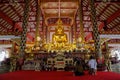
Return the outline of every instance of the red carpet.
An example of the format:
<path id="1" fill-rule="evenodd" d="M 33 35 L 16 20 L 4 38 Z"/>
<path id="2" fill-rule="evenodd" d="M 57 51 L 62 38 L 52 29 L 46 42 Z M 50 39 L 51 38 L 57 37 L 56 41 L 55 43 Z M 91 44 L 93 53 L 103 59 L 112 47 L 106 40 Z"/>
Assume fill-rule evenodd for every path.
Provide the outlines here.
<path id="1" fill-rule="evenodd" d="M 120 74 L 112 72 L 97 72 L 97 75 L 94 76 L 90 75 L 89 76 L 86 72 L 84 76 L 75 76 L 74 77 L 73 72 L 56 71 L 45 72 L 45 71 L 40 72 L 38 71 L 39 72 L 35 71 L 16 71 L 18 72 L 13 72 L 2 74 L 0 74 L 0 80 L 120 80 Z"/>

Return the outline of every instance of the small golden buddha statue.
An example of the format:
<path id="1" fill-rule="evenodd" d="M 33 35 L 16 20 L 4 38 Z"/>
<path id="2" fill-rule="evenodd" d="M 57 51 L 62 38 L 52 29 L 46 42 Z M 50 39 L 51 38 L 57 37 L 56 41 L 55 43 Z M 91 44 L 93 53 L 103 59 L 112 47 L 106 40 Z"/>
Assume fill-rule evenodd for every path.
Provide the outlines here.
<path id="1" fill-rule="evenodd" d="M 65 45 L 68 41 L 67 34 L 64 33 L 64 28 L 63 28 L 61 19 L 60 18 L 57 22 L 57 26 L 58 25 L 55 29 L 55 32 L 52 36 L 52 41 L 54 44 L 56 48 L 61 48 L 65 46 Z"/>

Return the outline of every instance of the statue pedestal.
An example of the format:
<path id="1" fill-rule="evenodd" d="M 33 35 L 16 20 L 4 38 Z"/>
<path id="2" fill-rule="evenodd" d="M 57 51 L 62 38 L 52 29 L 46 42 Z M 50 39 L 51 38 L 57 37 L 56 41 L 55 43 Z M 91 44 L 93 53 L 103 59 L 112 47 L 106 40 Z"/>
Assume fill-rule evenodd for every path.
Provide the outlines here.
<path id="1" fill-rule="evenodd" d="M 62 69 L 62 70 L 66 69 L 64 68 L 68 66 L 66 65 L 73 65 L 73 58 L 66 58 L 64 54 L 65 53 L 59 52 L 58 52 L 54 58 L 48 58 L 47 60 L 47 64 L 50 66 L 54 65 L 54 69 L 55 68 L 58 70 Z"/>
<path id="2" fill-rule="evenodd" d="M 58 69 L 64 69 L 65 67 L 65 57 L 63 53 L 58 53 L 55 58 L 55 66 L 54 67 Z"/>

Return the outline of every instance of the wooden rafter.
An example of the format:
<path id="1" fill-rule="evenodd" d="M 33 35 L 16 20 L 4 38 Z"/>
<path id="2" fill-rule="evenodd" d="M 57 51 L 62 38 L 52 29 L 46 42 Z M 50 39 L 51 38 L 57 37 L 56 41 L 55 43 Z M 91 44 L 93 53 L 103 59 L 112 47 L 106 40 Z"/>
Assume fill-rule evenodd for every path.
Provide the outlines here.
<path id="1" fill-rule="evenodd" d="M 12 26 L 14 26 L 14 23 L 12 19 L 10 18 L 5 14 L 1 11 L 0 12 L 0 17 L 4 19 L 6 21 Z"/>
<path id="2" fill-rule="evenodd" d="M 117 11 L 110 16 L 107 20 L 107 24 L 108 24 L 118 17 L 119 15 L 120 17 L 120 9 L 117 10 Z"/>
<path id="3" fill-rule="evenodd" d="M 112 30 L 116 28 L 116 26 L 117 28 L 119 24 L 120 26 L 120 23 L 117 23 L 116 25 L 109 29 L 110 30 Z"/>
<path id="4" fill-rule="evenodd" d="M 11 5 L 10 4 L 11 10 L 12 8 L 14 12 L 18 15 L 19 19 L 19 21 L 22 16 L 16 11 L 16 9 Z"/>
<path id="5" fill-rule="evenodd" d="M 98 16 L 97 14 L 97 18 L 101 18 L 100 17 L 104 12 L 104 11 L 108 10 L 107 9 L 110 5 L 110 4 L 105 7 L 104 8 L 99 14 Z"/>
<path id="6" fill-rule="evenodd" d="M 107 25 L 108 24 L 113 21 L 116 17 L 120 16 L 120 9 L 114 13 L 105 21 L 107 21 Z M 103 23 L 101 22 L 102 23 L 98 26 L 102 28 L 103 27 L 104 27 Z M 116 28 L 114 27 L 118 25 L 117 24 L 113 27 L 114 28 Z"/>
<path id="7" fill-rule="evenodd" d="M 38 1 L 45 2 L 58 2 L 58 0 L 40 0 Z M 61 2 L 78 2 L 78 0 L 61 0 Z"/>
<path id="8" fill-rule="evenodd" d="M 7 30 L 7 28 L 6 28 L 1 24 L 0 23 L 1 28 Z"/>
<path id="9" fill-rule="evenodd" d="M 106 3 L 105 0 L 95 0 L 95 3 L 100 4 L 98 3 L 104 2 L 102 3 L 112 4 L 116 3 L 114 4 L 119 4 L 120 2 L 120 0 L 116 0 L 108 1 L 106 0 Z"/>
<path id="10" fill-rule="evenodd" d="M 76 7 L 61 7 L 61 9 L 72 9 L 70 10 L 75 9 L 76 9 Z M 46 7 L 48 8 L 44 7 L 41 9 L 58 9 L 58 7 Z"/>

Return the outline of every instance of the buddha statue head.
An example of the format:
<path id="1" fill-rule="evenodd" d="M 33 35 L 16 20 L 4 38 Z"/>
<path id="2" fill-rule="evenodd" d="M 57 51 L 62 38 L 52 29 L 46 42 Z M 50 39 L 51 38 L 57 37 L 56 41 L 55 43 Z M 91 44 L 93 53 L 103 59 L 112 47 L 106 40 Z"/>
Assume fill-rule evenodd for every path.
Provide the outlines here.
<path id="1" fill-rule="evenodd" d="M 61 34 L 64 33 L 64 28 L 63 28 L 61 19 L 58 19 L 57 24 L 57 28 L 56 26 L 55 31 L 57 34 Z"/>

